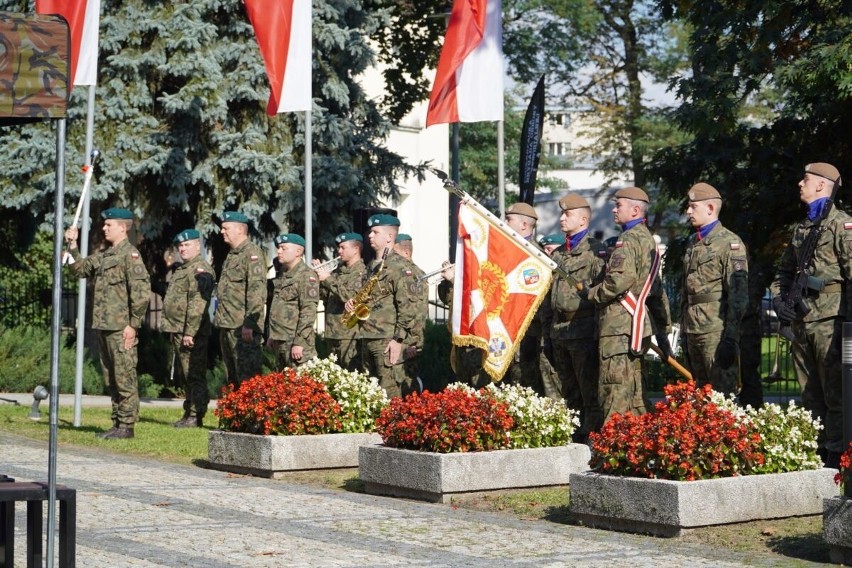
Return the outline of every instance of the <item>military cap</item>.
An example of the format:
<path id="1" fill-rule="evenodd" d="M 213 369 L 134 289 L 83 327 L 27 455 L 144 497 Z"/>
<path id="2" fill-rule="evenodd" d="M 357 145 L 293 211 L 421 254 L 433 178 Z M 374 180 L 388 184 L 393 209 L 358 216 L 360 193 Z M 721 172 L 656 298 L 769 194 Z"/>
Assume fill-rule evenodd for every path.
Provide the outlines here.
<path id="1" fill-rule="evenodd" d="M 179 244 L 191 240 L 200 239 L 200 234 L 198 230 L 192 229 L 185 229 L 176 235 L 174 239 L 174 243 Z"/>
<path id="2" fill-rule="evenodd" d="M 361 234 L 352 232 L 348 232 L 339 234 L 335 238 L 335 243 L 338 244 L 348 241 L 354 241 L 363 242 L 363 238 Z"/>
<path id="3" fill-rule="evenodd" d="M 395 243 L 399 243 L 405 241 L 411 241 L 412 237 L 407 234 L 401 233 L 399 234 L 398 234 L 395 240 Z"/>
<path id="4" fill-rule="evenodd" d="M 367 224 L 370 228 L 378 226 L 400 226 L 400 222 L 398 218 L 392 215 L 386 214 L 375 214 L 368 218 Z"/>
<path id="5" fill-rule="evenodd" d="M 575 193 L 570 193 L 559 200 L 559 205 L 562 210 L 568 210 L 582 208 L 590 208 L 590 206 L 586 199 Z"/>
<path id="6" fill-rule="evenodd" d="M 286 243 L 290 243 L 304 247 L 306 246 L 306 240 L 301 236 L 296 234 L 289 233 L 285 234 L 281 234 L 274 238 L 274 243 L 276 247 Z"/>
<path id="7" fill-rule="evenodd" d="M 614 196 L 615 199 L 623 198 L 647 202 L 645 203 L 649 203 L 649 198 L 645 191 L 638 187 L 626 187 L 628 188 L 623 188 L 617 191 Z"/>
<path id="8" fill-rule="evenodd" d="M 526 216 L 536 220 L 538 220 L 537 214 L 534 208 L 530 205 L 526 203 L 522 202 L 516 202 L 506 211 L 506 215 L 512 214 L 516 214 Z"/>
<path id="9" fill-rule="evenodd" d="M 538 241 L 541 246 L 554 245 L 564 245 L 566 242 L 566 236 L 562 233 L 557 233 L 541 236 Z"/>
<path id="10" fill-rule="evenodd" d="M 225 211 L 222 215 L 222 222 L 233 222 L 246 224 L 250 223 L 248 217 L 242 213 L 237 211 Z"/>
<path id="11" fill-rule="evenodd" d="M 717 190 L 712 186 L 703 182 L 699 182 L 691 187 L 688 193 L 688 201 L 695 202 L 713 199 L 721 199 L 721 196 Z"/>
<path id="12" fill-rule="evenodd" d="M 101 214 L 102 219 L 114 219 L 131 220 L 133 219 L 133 215 L 131 211 L 127 209 L 121 208 L 111 208 L 104 210 Z"/>
<path id="13" fill-rule="evenodd" d="M 826 163 L 813 163 L 805 165 L 805 172 L 809 173 L 828 179 L 834 183 L 840 176 L 839 171 L 833 165 Z"/>

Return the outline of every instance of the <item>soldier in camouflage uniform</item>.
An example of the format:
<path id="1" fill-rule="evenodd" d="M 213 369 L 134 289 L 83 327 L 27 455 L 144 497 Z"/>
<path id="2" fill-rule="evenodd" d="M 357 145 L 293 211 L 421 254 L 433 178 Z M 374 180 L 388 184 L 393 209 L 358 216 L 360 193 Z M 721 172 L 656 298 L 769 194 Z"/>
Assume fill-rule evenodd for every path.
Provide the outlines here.
<path id="1" fill-rule="evenodd" d="M 748 404 L 754 408 L 760 408 L 763 404 L 763 388 L 760 370 L 762 354 L 762 342 L 763 332 L 761 322 L 761 316 L 762 304 L 768 282 L 766 278 L 772 276 L 764 263 L 756 262 L 756 257 L 746 245 L 749 252 L 749 302 L 741 324 L 740 351 L 740 376 L 742 385 L 737 399 L 739 404 L 744 407 Z M 748 243 L 748 238 L 744 236 L 744 242 Z"/>
<path id="2" fill-rule="evenodd" d="M 556 273 L 549 292 L 540 310 L 545 335 L 544 351 L 551 357 L 558 375 L 561 394 L 568 407 L 580 412 L 581 424 L 576 440 L 583 442 L 591 432 L 598 431 L 604 422 L 598 399 L 598 374 L 599 364 L 597 326 L 595 304 L 578 294 L 577 288 Z M 602 280 L 605 263 L 601 244 L 588 236 L 591 208 L 584 197 L 572 193 L 559 200 L 561 211 L 560 225 L 567 237 L 567 242 L 554 252 L 552 258 L 560 267 L 578 281 L 592 286 Z"/>
<path id="3" fill-rule="evenodd" d="M 370 245 L 378 257 L 371 263 L 367 285 L 374 283 L 373 289 L 364 302 L 371 310 L 369 318 L 358 322 L 363 368 L 370 374 L 378 378 L 381 386 L 386 390 L 389 397 L 404 396 L 416 390 L 416 385 L 405 380 L 403 373 L 395 370 L 393 366 L 404 363 L 403 355 L 411 355 L 411 346 L 415 352 L 422 347 L 417 336 L 419 323 L 425 316 L 421 314 L 423 287 L 415 275 L 409 261 L 391 250 L 398 232 L 399 219 L 391 215 L 380 214 L 371 216 L 368 220 Z M 346 311 L 351 313 L 355 307 L 352 299 L 346 303 Z M 386 257 L 382 259 L 385 251 L 389 251 Z"/>
<path id="4" fill-rule="evenodd" d="M 209 305 L 215 285 L 214 271 L 208 262 L 201 257 L 200 233 L 194 229 L 186 229 L 178 234 L 174 239 L 183 263 L 178 265 L 171 279 L 163 301 L 163 319 L 162 330 L 171 334 L 171 340 L 176 362 L 179 366 L 185 383 L 184 416 L 173 425 L 178 428 L 202 426 L 209 402 L 208 388 L 206 383 L 207 351 L 211 327 L 208 313 Z"/>
<path id="5" fill-rule="evenodd" d="M 320 281 L 320 292 L 325 308 L 325 339 L 332 353 L 336 354 L 340 366 L 352 371 L 360 369 L 361 365 L 358 347 L 357 327 L 349 328 L 342 321 L 346 301 L 352 299 L 364 283 L 367 268 L 362 259 L 363 237 L 357 233 L 340 233 L 335 239 L 337 246 L 337 253 L 340 259 L 338 266 L 333 271 L 325 269 L 317 270 L 317 274 Z M 322 263 L 315 258 L 313 262 L 315 268 Z"/>
<path id="6" fill-rule="evenodd" d="M 843 322 L 852 320 L 852 286 L 852 218 L 832 204 L 831 199 L 835 184 L 840 184 L 840 175 L 836 167 L 826 163 L 813 163 L 806 166 L 804 176 L 799 183 L 801 201 L 808 206 L 808 217 L 795 228 L 790 242 L 781 257 L 776 276 L 771 288 L 774 295 L 773 307 L 782 325 L 791 325 L 795 340 L 792 344 L 792 359 L 802 392 L 802 405 L 821 420 L 825 428 L 818 437 L 819 451 L 828 467 L 838 467 L 840 456 L 844 450 L 843 437 L 842 369 L 841 350 Z M 808 292 L 804 300 L 810 310 L 806 315 L 786 305 L 786 298 L 793 284 L 800 255 L 805 240 L 826 207 L 831 208 L 823 223 L 824 230 L 814 254 Z"/>
<path id="7" fill-rule="evenodd" d="M 227 382 L 237 388 L 245 380 L 260 373 L 262 364 L 262 330 L 265 322 L 266 288 L 266 262 L 262 250 L 248 239 L 248 217 L 236 211 L 224 211 L 222 219 L 222 236 L 231 249 L 223 264 L 217 291 L 217 304 L 213 325 L 219 329 L 220 346 Z"/>
<path id="8" fill-rule="evenodd" d="M 538 368 L 544 397 L 560 401 L 564 400 L 561 380 L 555 366 L 555 356 L 553 350 L 553 345 L 550 338 L 550 321 L 546 321 L 547 316 L 544 312 L 550 308 L 544 304 L 549 304 L 549 297 L 546 297 L 539 308 L 537 316 L 540 320 L 542 332 L 542 348 L 538 360 Z M 563 232 L 547 235 L 543 235 L 538 238 L 538 243 L 541 249 L 551 258 L 560 247 L 564 247 L 567 241 Z"/>
<path id="9" fill-rule="evenodd" d="M 718 220 L 723 201 L 714 186 L 702 182 L 692 186 L 688 193 L 687 217 L 697 232 L 691 237 L 684 256 L 684 277 L 681 297 L 681 327 L 686 343 L 686 357 L 689 369 L 698 384 L 710 383 L 714 390 L 727 394 L 734 394 L 738 391 L 739 373 L 738 359 L 742 320 L 748 307 L 748 265 L 745 245 L 737 235 L 724 227 Z"/>
<path id="10" fill-rule="evenodd" d="M 418 392 L 422 392 L 423 388 L 422 380 L 418 376 L 419 370 L 418 357 L 425 343 L 425 327 L 428 314 L 428 283 L 421 280 L 425 273 L 420 267 L 413 262 L 413 244 L 411 236 L 400 232 L 395 239 L 394 251 L 408 261 L 409 267 L 418 282 L 419 293 L 416 294 L 419 304 L 416 310 L 418 316 L 412 333 L 403 345 L 402 355 L 403 363 L 394 367 L 394 372 L 398 374 L 397 383 L 409 385 Z"/>
<path id="11" fill-rule="evenodd" d="M 641 414 L 646 412 L 649 405 L 646 399 L 642 377 L 643 354 L 650 345 L 652 329 L 659 345 L 667 356 L 672 353 L 667 336 L 670 326 L 670 317 L 663 299 L 665 294 L 659 274 L 650 274 L 657 251 L 656 244 L 646 225 L 645 217 L 649 201 L 647 194 L 640 188 L 630 187 L 616 191 L 613 212 L 615 222 L 621 225 L 623 232 L 616 243 L 607 264 L 604 280 L 599 284 L 584 289 L 589 299 L 597 305 L 599 328 L 600 377 L 598 396 L 605 422 L 615 413 L 631 412 Z M 642 290 L 649 282 L 651 287 L 646 299 L 642 336 L 635 339 L 642 342 L 639 350 L 631 348 L 633 317 L 620 301 L 630 292 L 638 301 Z"/>
<path id="12" fill-rule="evenodd" d="M 65 238 L 74 261 L 69 268 L 77 278 L 94 278 L 92 327 L 98 331 L 100 357 L 106 386 L 111 398 L 113 427 L 97 436 L 106 439 L 134 438 L 134 426 L 138 419 L 139 405 L 137 374 L 137 331 L 143 323 L 150 297 L 150 283 L 148 273 L 138 251 L 126 238 L 132 226 L 132 214 L 128 209 L 112 208 L 102 212 L 104 238 L 111 246 L 104 251 L 82 258 L 77 248 L 78 230 L 75 226 L 66 230 Z"/>
<path id="13" fill-rule="evenodd" d="M 305 264 L 303 257 L 306 243 L 302 236 L 295 234 L 282 234 L 274 239 L 281 271 L 274 281 L 274 289 L 269 316 L 269 333 L 268 348 L 275 353 L 278 371 L 288 367 L 295 368 L 316 356 L 314 324 L 316 319 L 319 296 L 319 281 L 315 272 Z"/>

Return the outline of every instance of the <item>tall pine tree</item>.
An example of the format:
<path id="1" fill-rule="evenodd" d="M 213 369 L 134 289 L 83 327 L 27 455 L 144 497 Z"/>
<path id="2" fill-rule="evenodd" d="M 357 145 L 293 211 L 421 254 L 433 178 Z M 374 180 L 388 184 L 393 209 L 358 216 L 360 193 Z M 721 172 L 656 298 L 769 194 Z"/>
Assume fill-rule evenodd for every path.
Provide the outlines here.
<path id="1" fill-rule="evenodd" d="M 193 225 L 209 236 L 217 233 L 215 219 L 223 210 L 239 208 L 253 219 L 256 232 L 265 238 L 282 231 L 304 232 L 304 114 L 265 115 L 269 87 L 260 53 L 242 3 L 217 0 L 102 2 L 99 74 L 96 94 L 95 145 L 101 152 L 92 189 L 92 218 L 110 206 L 125 206 L 135 211 L 146 257 L 154 260 L 176 232 Z M 373 63 L 374 56 L 365 38 L 387 23 L 385 11 L 367 9 L 361 0 L 313 0 L 313 178 L 315 243 L 330 246 L 336 233 L 351 229 L 351 211 L 396 194 L 393 179 L 414 169 L 382 145 L 390 126 L 355 78 Z M 50 124 L 43 123 L 0 131 L 0 158 L 8 166 L 0 185 L 0 202 L 15 215 L 22 211 L 47 224 L 51 220 L 54 183 L 55 138 Z M 69 106 L 67 142 L 67 211 L 69 220 L 83 180 L 76 164 L 83 165 L 86 88 L 76 88 Z M 0 0 L 0 9 L 15 11 L 32 10 L 27 1 Z"/>

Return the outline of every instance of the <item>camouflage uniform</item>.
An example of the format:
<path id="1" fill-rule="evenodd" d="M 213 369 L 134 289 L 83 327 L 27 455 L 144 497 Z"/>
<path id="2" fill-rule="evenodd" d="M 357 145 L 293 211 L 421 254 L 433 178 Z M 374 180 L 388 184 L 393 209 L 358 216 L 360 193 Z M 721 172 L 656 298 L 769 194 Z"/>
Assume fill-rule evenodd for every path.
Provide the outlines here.
<path id="1" fill-rule="evenodd" d="M 320 292 L 325 308 L 325 331 L 324 335 L 331 351 L 337 355 L 339 365 L 350 370 L 360 369 L 360 358 L 358 352 L 358 328 L 347 328 L 342 319 L 345 309 L 345 302 L 353 297 L 363 285 L 366 273 L 366 266 L 360 258 L 353 266 L 347 266 L 341 263 L 336 270 L 320 283 Z"/>
<path id="2" fill-rule="evenodd" d="M 178 266 L 170 282 L 163 301 L 163 319 L 162 330 L 172 334 L 171 341 L 175 356 L 185 382 L 184 418 L 194 418 L 200 424 L 207 411 L 209 396 L 206 380 L 208 342 L 211 331 L 208 309 L 215 285 L 215 274 L 210 264 L 199 255 Z M 192 336 L 194 346 L 188 347 L 183 345 L 183 336 Z"/>
<path id="3" fill-rule="evenodd" d="M 114 425 L 132 428 L 138 419 L 139 404 L 137 374 L 137 341 L 128 349 L 124 348 L 123 331 L 127 325 L 137 330 L 142 326 L 148 305 L 150 293 L 149 275 L 138 251 L 126 238 L 117 244 L 84 259 L 76 248 L 70 251 L 75 261 L 69 268 L 77 278 L 95 278 L 92 302 L 92 328 L 99 331 L 99 348 L 104 380 L 112 401 L 112 418 Z"/>
<path id="4" fill-rule="evenodd" d="M 212 324 L 220 330 L 220 343 L 226 378 L 229 383 L 237 387 L 245 380 L 260 373 L 262 362 L 262 331 L 265 319 L 266 291 L 266 263 L 264 255 L 259 247 L 247 239 L 237 247 L 230 250 L 224 262 L 217 290 L 218 303 Z M 252 342 L 248 343 L 242 340 L 241 333 L 242 327 L 252 328 L 253 334 Z"/>
<path id="5" fill-rule="evenodd" d="M 392 366 L 386 362 L 384 351 L 392 339 L 396 339 L 405 346 L 422 348 L 422 344 L 417 344 L 418 327 L 423 319 L 421 312 L 423 287 L 414 274 L 409 261 L 394 252 L 390 252 L 385 260 L 384 266 L 378 277 L 376 285 L 367 303 L 371 310 L 370 316 L 367 320 L 359 321 L 358 328 L 361 346 L 362 364 L 365 371 L 379 379 L 379 383 L 387 392 L 389 397 L 403 396 L 414 390 L 414 384 L 404 384 L 401 373 L 396 372 Z M 371 264 L 370 275 L 375 274 L 381 259 L 375 259 Z"/>
<path id="6" fill-rule="evenodd" d="M 417 304 L 416 309 L 417 317 L 411 335 L 404 340 L 402 354 L 403 362 L 394 366 L 394 371 L 396 375 L 396 381 L 405 389 L 422 391 L 422 384 L 419 380 L 419 355 L 425 345 L 425 326 L 428 313 L 428 284 L 420 278 L 426 273 L 411 260 L 407 260 L 410 270 L 415 278 L 416 286 L 411 288 L 410 292 L 414 295 Z"/>
<path id="7" fill-rule="evenodd" d="M 645 398 L 642 371 L 643 360 L 642 353 L 632 353 L 630 348 L 632 317 L 618 301 L 629 291 L 638 297 L 648 278 L 656 250 L 656 244 L 645 223 L 640 223 L 622 233 L 615 245 L 608 262 L 603 282 L 590 288 L 588 294 L 589 299 L 598 304 L 599 346 L 600 360 L 600 382 L 598 396 L 605 422 L 615 413 L 633 412 L 639 414 L 645 413 L 649 405 Z M 644 326 L 642 351 L 647 350 L 653 329 L 666 330 L 670 329 L 670 317 L 663 299 L 665 294 L 658 274 L 646 300 L 647 309 Z M 656 327 L 652 328 L 652 319 Z"/>
<path id="8" fill-rule="evenodd" d="M 559 378 L 561 395 L 568 407 L 581 413 L 581 433 L 585 435 L 600 429 L 603 423 L 603 418 L 598 400 L 598 375 L 599 363 L 597 327 L 595 304 L 579 296 L 575 287 L 557 273 L 541 310 L 543 326 L 552 343 L 554 359 L 553 363 Z M 601 281 L 605 264 L 603 258 L 605 251 L 597 241 L 586 237 L 570 250 L 564 245 L 557 249 L 550 258 L 578 281 L 591 285 Z"/>
<path id="9" fill-rule="evenodd" d="M 741 324 L 740 353 L 740 371 L 742 387 L 738 396 L 738 401 L 741 406 L 750 405 L 755 408 L 761 407 L 763 403 L 763 390 L 760 371 L 762 352 L 762 343 L 763 331 L 761 327 L 761 311 L 763 298 L 766 290 L 766 271 L 761 265 L 754 263 L 755 255 L 749 254 L 749 303 Z"/>
<path id="10" fill-rule="evenodd" d="M 274 279 L 274 290 L 269 317 L 270 337 L 274 342 L 277 369 L 281 370 L 287 367 L 296 367 L 316 356 L 314 324 L 315 324 L 319 297 L 319 286 L 316 273 L 303 262 L 299 262 L 291 270 L 284 270 Z M 295 346 L 302 346 L 303 354 L 301 361 L 296 361 L 291 358 L 291 349 Z"/>
<path id="11" fill-rule="evenodd" d="M 852 275 L 852 217 L 833 206 L 823 224 L 824 230 L 814 255 L 812 276 L 824 282 L 825 288 L 820 292 L 810 291 L 805 300 L 811 311 L 793 321 L 792 328 L 796 341 L 791 345 L 794 366 L 802 392 L 802 403 L 814 416 L 822 419 L 824 429 L 819 435 L 818 444 L 829 452 L 839 454 L 843 452 L 842 365 L 841 356 L 842 324 L 852 318 L 852 287 L 849 280 Z M 805 219 L 795 229 L 790 243 L 782 254 L 775 279 L 771 288 L 773 293 L 785 297 L 793 282 L 802 245 L 815 223 Z"/>
<path id="12" fill-rule="evenodd" d="M 710 383 L 714 390 L 727 394 L 734 394 L 738 391 L 739 366 L 736 358 L 728 368 L 722 368 L 716 360 L 720 342 L 724 339 L 732 341 L 739 347 L 741 332 L 741 322 L 748 306 L 748 265 L 745 246 L 738 236 L 718 223 L 699 241 L 697 234 L 691 237 L 684 256 L 684 278 L 682 287 L 681 316 L 682 331 L 686 339 L 688 365 L 694 378 L 699 384 Z"/>

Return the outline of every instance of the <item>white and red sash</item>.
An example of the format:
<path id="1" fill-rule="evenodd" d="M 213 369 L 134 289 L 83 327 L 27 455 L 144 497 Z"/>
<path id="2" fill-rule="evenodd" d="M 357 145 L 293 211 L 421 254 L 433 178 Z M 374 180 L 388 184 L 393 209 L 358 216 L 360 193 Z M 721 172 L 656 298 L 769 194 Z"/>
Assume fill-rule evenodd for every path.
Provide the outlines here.
<path id="1" fill-rule="evenodd" d="M 644 322 L 646 311 L 645 301 L 650 291 L 661 266 L 661 256 L 658 248 L 655 244 L 655 254 L 649 274 L 640 292 L 638 297 L 629 290 L 619 301 L 624 308 L 632 317 L 630 349 L 635 355 L 641 353 L 642 344 L 644 333 Z"/>

